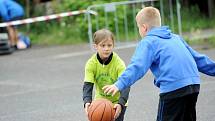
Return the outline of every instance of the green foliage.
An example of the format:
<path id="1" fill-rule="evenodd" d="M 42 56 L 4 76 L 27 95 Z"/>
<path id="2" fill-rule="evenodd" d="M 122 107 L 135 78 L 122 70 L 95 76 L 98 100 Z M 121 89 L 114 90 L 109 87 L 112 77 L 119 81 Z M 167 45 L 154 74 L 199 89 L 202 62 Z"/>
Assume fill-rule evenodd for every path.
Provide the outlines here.
<path id="1" fill-rule="evenodd" d="M 210 19 L 204 15 L 202 14 L 201 13 L 198 7 L 199 6 L 192 6 L 188 8 L 183 8 L 181 13 L 182 15 L 182 26 L 183 24 L 182 29 L 184 31 L 194 31 L 198 29 L 215 28 L 214 20 L 215 22 L 215 16 L 214 18 L 210 18 Z"/>
<path id="2" fill-rule="evenodd" d="M 72 27 L 69 25 L 65 26 L 65 24 L 61 22 L 61 24 L 53 26 L 47 26 L 50 24 L 46 23 L 46 28 L 41 29 L 41 31 L 37 31 L 31 32 L 30 37 L 32 41 L 33 44 L 43 44 L 48 45 L 52 44 L 56 45 L 63 44 L 75 44 L 83 42 L 83 40 L 80 36 L 80 32 L 79 29 L 72 29 L 74 28 L 78 28 L 74 26 Z"/>
<path id="3" fill-rule="evenodd" d="M 29 35 L 34 44 L 70 44 L 84 42 L 88 42 L 88 24 L 87 17 L 83 14 L 81 15 L 77 15 L 69 17 L 62 18 L 58 20 L 52 20 L 48 22 L 41 22 L 35 23 L 30 25 L 30 30 Z M 115 26 L 116 21 L 112 21 L 115 16 L 116 15 L 112 12 L 107 13 L 108 17 L 107 25 L 110 30 L 114 32 L 115 35 L 119 37 L 120 40 L 126 40 L 125 35 L 126 31 L 125 30 L 125 18 L 127 18 L 128 30 L 128 40 L 135 40 L 139 37 L 137 28 L 135 29 L 136 24 L 134 20 L 135 16 L 134 17 L 133 12 L 136 14 L 139 10 L 137 8 L 134 12 L 131 6 L 117 6 L 116 9 L 117 9 L 116 16 L 118 20 L 119 35 L 116 35 Z M 192 6 L 189 8 L 182 7 L 181 13 L 182 19 L 182 31 L 194 31 L 197 29 L 212 27 L 215 27 L 215 23 L 214 25 L 215 18 L 209 19 L 201 14 L 197 6 Z M 55 13 L 59 13 L 69 11 L 73 11 L 86 9 L 91 5 L 108 3 L 113 2 L 122 1 L 120 0 L 78 0 L 80 1 L 74 0 L 61 0 L 60 4 L 57 0 L 52 1 L 52 7 Z M 92 15 L 92 28 L 94 33 L 98 29 L 102 28 L 106 26 L 104 8 L 100 7 L 101 8 L 92 9 L 99 13 L 98 19 Z M 164 4 L 165 21 L 165 25 L 171 25 L 171 21 L 170 21 L 168 1 L 163 2 L 168 2 Z M 174 25 L 175 27 L 173 31 L 177 33 L 178 27 L 175 5 L 174 8 Z M 36 13 L 32 14 L 33 16 L 38 15 L 44 15 L 43 9 L 39 9 Z M 159 2 L 155 3 L 155 7 L 159 7 Z M 141 8 L 141 5 L 136 4 L 136 7 Z M 125 17 L 124 13 L 126 9 L 127 14 Z M 24 31 L 26 29 L 21 29 Z"/>
<path id="4" fill-rule="evenodd" d="M 68 17 L 63 18 L 57 21 L 56 20 L 52 20 L 48 22 L 42 22 L 36 23 L 31 25 L 30 34 L 31 39 L 32 37 L 33 43 L 37 43 L 41 44 L 42 43 L 46 44 L 50 42 L 50 43 L 55 44 L 61 43 L 64 44 L 68 42 L 62 41 L 56 41 L 56 37 L 57 38 L 59 38 L 57 40 L 61 40 L 66 39 L 66 41 L 72 41 L 69 43 L 76 43 L 77 37 L 79 41 L 79 42 L 88 41 L 88 26 L 87 21 L 88 23 L 86 16 L 82 14 L 83 15 L 79 15 Z M 72 0 L 62 0 L 60 4 L 60 6 L 58 1 L 56 1 L 52 2 L 52 7 L 55 13 L 59 13 L 69 11 L 73 11 L 87 9 L 87 7 L 96 4 L 102 4 L 111 2 L 108 0 L 84 0 L 80 1 Z M 104 8 L 98 8 L 97 12 L 99 12 L 99 18 L 98 20 L 94 19 L 92 19 L 92 26 L 96 27 L 96 24 L 100 24 L 97 26 L 101 27 L 105 27 L 105 21 Z M 120 7 L 116 9 L 119 11 L 117 12 L 118 22 L 120 31 L 123 31 L 122 26 L 124 26 L 124 21 L 123 10 L 129 8 Z M 115 23 L 112 19 L 108 21 L 108 26 L 110 30 L 114 31 Z M 114 13 L 108 13 L 108 18 L 113 18 L 114 17 Z M 38 15 L 42 13 L 40 11 L 45 11 L 41 9 L 36 13 L 33 15 Z M 119 0 L 112 0 L 112 2 L 117 1 L 121 1 Z M 96 31 L 96 28 L 93 28 L 93 31 Z M 92 18 L 94 17 L 95 19 L 95 16 L 91 16 Z M 54 37 L 49 37 L 49 36 L 53 36 Z M 37 36 L 40 35 L 42 36 Z M 65 36 L 60 36 L 63 35 Z"/>
<path id="5" fill-rule="evenodd" d="M 208 40 L 209 44 L 213 46 L 214 48 L 215 46 L 215 35 L 214 37 L 208 38 Z"/>
<path id="6" fill-rule="evenodd" d="M 214 28 L 215 28 L 215 23 L 214 25 L 215 17 L 211 18 L 209 18 L 205 15 L 201 13 L 198 7 L 199 6 L 190 6 L 189 8 L 185 7 L 182 7 L 181 10 L 181 16 L 182 28 L 182 32 L 190 32 L 195 31 L 199 29 Z M 176 11 L 177 13 L 175 6 L 174 7 L 174 17 L 174 30 L 173 27 L 171 25 L 170 16 L 167 9 L 164 11 L 165 15 L 169 15 L 164 18 L 165 24 L 166 25 L 170 26 L 173 31 L 177 33 L 178 31 L 178 27 L 177 16 Z"/>

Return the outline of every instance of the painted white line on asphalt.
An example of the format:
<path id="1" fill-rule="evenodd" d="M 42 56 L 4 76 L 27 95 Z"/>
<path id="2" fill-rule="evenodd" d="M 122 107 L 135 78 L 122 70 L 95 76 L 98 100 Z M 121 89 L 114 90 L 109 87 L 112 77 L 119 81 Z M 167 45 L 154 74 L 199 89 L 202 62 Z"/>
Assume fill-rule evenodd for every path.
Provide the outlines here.
<path id="1" fill-rule="evenodd" d="M 11 81 L 7 80 L 8 81 L 2 81 L 0 82 L 0 86 L 20 86 L 32 88 L 33 87 L 40 88 L 44 86 L 37 84 L 34 83 L 33 85 L 32 83 L 30 84 L 25 83 L 25 84 Z"/>
<path id="2" fill-rule="evenodd" d="M 15 88 L 13 89 L 17 88 L 15 87 L 22 88 L 22 92 L 21 90 L 15 92 L 11 92 L 2 94 L 0 94 L 0 97 L 14 96 L 15 95 L 22 94 L 30 92 L 33 92 L 46 89 L 47 87 L 42 85 L 30 83 L 31 84 L 27 83 L 23 83 L 15 82 L 8 80 L 4 81 L 2 81 L 0 82 L 0 86 L 5 87 L 5 86 L 10 89 L 11 88 Z"/>
<path id="3" fill-rule="evenodd" d="M 46 87 L 48 86 L 42 86 L 39 88 L 24 90 L 25 91 L 14 92 L 7 94 L 1 94 L 0 97 L 6 97 L 18 95 L 29 94 L 29 93 L 42 92 L 47 91 L 60 89 L 68 87 L 72 87 L 74 85 L 70 84 L 64 84 L 60 86 Z"/>
<path id="4" fill-rule="evenodd" d="M 92 51 L 90 50 L 88 51 L 77 52 L 71 53 L 67 53 L 58 55 L 51 57 L 54 59 L 60 59 L 65 58 L 74 57 L 78 56 L 85 55 L 92 53 Z"/>
<path id="5" fill-rule="evenodd" d="M 61 59 L 73 57 L 85 55 L 93 53 L 95 51 L 90 50 L 88 51 L 77 52 L 69 53 L 61 54 L 51 57 L 53 59 Z M 136 46 L 136 44 L 126 44 L 128 45 L 121 46 L 114 48 L 117 50 L 129 48 L 132 48 Z"/>
<path id="6" fill-rule="evenodd" d="M 123 49 L 136 47 L 137 44 L 135 43 L 131 43 L 133 44 L 129 44 L 122 46 L 117 47 L 114 49 L 119 49 L 117 50 Z"/>
<path id="7" fill-rule="evenodd" d="M 19 112 L 14 113 L 16 114 L 12 113 L 12 114 L 1 115 L 0 119 L 2 121 L 1 119 L 16 118 L 14 117 L 20 116 L 35 115 L 33 116 L 37 115 L 41 115 L 45 113 L 48 114 L 53 115 L 57 114 L 62 113 L 62 109 L 64 112 L 67 112 L 71 110 L 69 108 L 73 105 L 71 104 L 68 104 L 59 106 L 53 108 L 53 107 L 48 108 L 44 108 L 36 109 L 27 111 Z"/>

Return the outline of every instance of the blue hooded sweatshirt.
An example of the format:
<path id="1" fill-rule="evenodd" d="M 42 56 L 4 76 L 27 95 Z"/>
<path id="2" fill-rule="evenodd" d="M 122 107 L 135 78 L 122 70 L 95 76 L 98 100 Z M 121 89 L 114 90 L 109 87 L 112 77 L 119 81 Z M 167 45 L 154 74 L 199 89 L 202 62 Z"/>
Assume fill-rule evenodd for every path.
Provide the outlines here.
<path id="1" fill-rule="evenodd" d="M 24 15 L 24 11 L 22 7 L 23 6 L 21 6 L 13 0 L 0 0 L 0 15 L 4 21 L 9 21 L 17 17 L 22 17 Z"/>
<path id="2" fill-rule="evenodd" d="M 164 93 L 172 91 L 184 87 L 188 85 L 196 84 L 200 84 L 199 71 L 208 75 L 215 76 L 215 62 L 209 59 L 207 56 L 200 54 L 194 50 L 179 36 L 170 32 L 169 27 L 164 26 L 160 27 L 152 28 L 142 40 L 138 44 L 135 51 L 134 55 L 133 55 L 130 63 L 127 68 L 118 79 L 118 81 L 114 84 L 121 90 L 132 85 L 138 80 L 145 75 L 146 72 L 150 69 L 153 74 L 155 79 L 154 84 L 160 89 L 160 93 Z"/>

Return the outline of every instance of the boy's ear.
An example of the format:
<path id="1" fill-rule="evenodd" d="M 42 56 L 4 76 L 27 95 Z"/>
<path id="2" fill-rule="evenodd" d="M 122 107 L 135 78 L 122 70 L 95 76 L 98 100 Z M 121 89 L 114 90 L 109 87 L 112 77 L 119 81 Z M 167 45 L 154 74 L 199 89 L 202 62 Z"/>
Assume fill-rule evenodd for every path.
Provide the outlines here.
<path id="1" fill-rule="evenodd" d="M 144 32 L 148 31 L 146 30 L 148 29 L 146 24 L 142 24 L 142 31 Z"/>

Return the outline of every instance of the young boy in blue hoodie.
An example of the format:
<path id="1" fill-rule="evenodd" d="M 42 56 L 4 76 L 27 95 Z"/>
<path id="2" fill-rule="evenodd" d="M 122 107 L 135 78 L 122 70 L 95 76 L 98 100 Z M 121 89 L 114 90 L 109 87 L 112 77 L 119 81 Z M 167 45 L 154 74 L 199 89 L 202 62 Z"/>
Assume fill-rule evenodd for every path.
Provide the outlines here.
<path id="1" fill-rule="evenodd" d="M 145 7 L 137 14 L 136 19 L 137 25 L 139 29 L 140 36 L 144 38 L 139 42 L 133 55 L 130 63 L 126 69 L 118 79 L 119 80 L 112 85 L 107 85 L 103 87 L 105 93 L 114 95 L 116 92 L 132 85 L 138 80 L 144 76 L 146 72 L 150 69 L 155 77 L 154 83 L 160 90 L 160 95 L 158 111 L 157 116 L 157 121 L 196 121 L 196 104 L 199 92 L 200 86 L 200 79 L 199 72 L 212 76 L 215 76 L 215 62 L 210 59 L 206 56 L 199 53 L 192 49 L 179 35 L 173 34 L 169 28 L 165 26 L 161 26 L 161 19 L 159 10 L 153 7 Z"/>

